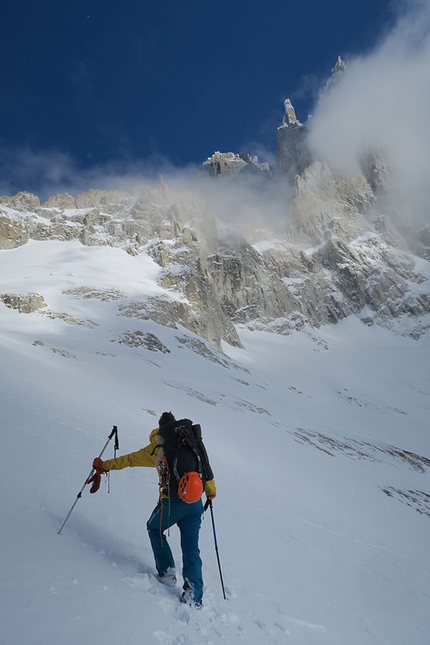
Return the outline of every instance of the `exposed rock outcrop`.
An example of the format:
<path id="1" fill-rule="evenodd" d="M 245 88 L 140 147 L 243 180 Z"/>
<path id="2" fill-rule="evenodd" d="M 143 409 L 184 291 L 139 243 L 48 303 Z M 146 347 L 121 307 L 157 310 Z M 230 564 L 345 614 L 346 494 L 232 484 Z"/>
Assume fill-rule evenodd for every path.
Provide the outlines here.
<path id="1" fill-rule="evenodd" d="M 286 317 L 300 309 L 296 300 L 287 287 L 271 268 L 262 255 L 243 239 L 230 236 L 222 240 L 218 252 L 208 258 L 212 279 L 218 296 L 234 323 L 247 323 L 257 320 L 265 322 L 282 317 Z"/>
<path id="2" fill-rule="evenodd" d="M 0 197 L 0 207 L 5 206 L 19 212 L 26 213 L 31 213 L 35 212 L 40 205 L 40 199 L 35 195 L 26 191 L 22 191 L 11 197 L 5 196 Z"/>
<path id="3" fill-rule="evenodd" d="M 259 163 L 257 156 L 252 156 L 247 153 L 234 154 L 233 152 L 223 153 L 217 151 L 202 164 L 202 169 L 215 177 L 232 175 L 237 173 L 255 175 L 263 175 L 268 176 L 270 173 L 270 165 L 266 162 Z"/>
<path id="4" fill-rule="evenodd" d="M 294 183 L 296 175 L 300 175 L 313 161 L 317 161 L 313 157 L 307 142 L 310 120 L 304 123 L 299 121 L 291 101 L 287 98 L 284 102 L 285 111 L 282 124 L 277 131 L 278 146 L 277 151 L 277 172 L 286 178 L 290 183 Z M 339 81 L 350 64 L 339 56 L 337 61 L 331 72 L 331 76 L 323 89 L 322 94 L 329 92 Z"/>
<path id="5" fill-rule="evenodd" d="M 0 205 L 0 249 L 12 249 L 24 245 L 29 239 L 29 232 L 22 219 L 14 216 L 4 211 L 2 212 Z"/>
<path id="6" fill-rule="evenodd" d="M 283 123 L 277 130 L 278 145 L 277 154 L 277 171 L 291 183 L 294 183 L 295 176 L 303 171 L 312 161 L 312 157 L 306 141 L 307 133 L 307 124 L 303 125 L 297 118 L 293 107 L 290 100 L 286 99 L 284 103 L 285 111 Z"/>
<path id="7" fill-rule="evenodd" d="M 339 176 L 334 175 L 326 163 L 314 162 L 303 171 L 296 179 L 297 195 L 293 202 L 291 209 L 291 215 L 292 221 L 288 228 L 290 234 L 311 244 L 319 243 L 334 235 L 338 235 L 346 239 L 352 239 L 369 229 L 369 222 L 365 215 L 369 213 L 374 201 L 374 194 L 366 180 L 363 176 L 351 177 L 343 175 Z"/>
<path id="8" fill-rule="evenodd" d="M 47 305 L 44 299 L 40 294 L 34 293 L 23 294 L 5 293 L 0 295 L 0 300 L 9 308 L 17 310 L 21 313 L 30 314 L 46 307 Z"/>
<path id="9" fill-rule="evenodd" d="M 42 208 L 51 209 L 57 209 L 61 210 L 70 209 L 76 209 L 76 202 L 73 196 L 67 193 L 50 196 L 46 202 L 42 204 Z"/>
<path id="10" fill-rule="evenodd" d="M 338 56 L 337 60 L 334 66 L 331 71 L 331 75 L 324 87 L 323 93 L 326 93 L 332 89 L 339 81 L 343 75 L 347 70 L 349 66 L 349 62 L 342 59 L 342 57 Z"/>

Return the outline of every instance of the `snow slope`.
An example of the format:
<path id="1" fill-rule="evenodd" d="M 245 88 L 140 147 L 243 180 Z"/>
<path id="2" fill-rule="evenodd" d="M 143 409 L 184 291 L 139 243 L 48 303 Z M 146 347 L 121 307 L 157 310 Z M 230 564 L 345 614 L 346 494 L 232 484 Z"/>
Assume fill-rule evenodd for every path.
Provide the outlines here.
<path id="1" fill-rule="evenodd" d="M 226 643 L 320 645 L 428 645 L 430 637 L 430 534 L 429 337 L 416 341 L 348 319 L 333 327 L 281 336 L 238 328 L 245 349 L 226 347 L 223 355 L 183 329 L 164 328 L 148 321 L 118 315 L 118 304 L 162 292 L 156 283 L 158 267 L 144 255 L 132 257 L 117 249 L 84 247 L 77 242 L 31 242 L 18 249 L 0 252 L 0 294 L 37 292 L 44 296 L 48 308 L 26 315 L 0 304 L 0 377 L 2 421 L 0 614 L 2 641 L 5 645 L 137 644 L 192 645 Z M 141 448 L 163 409 L 200 421 L 219 489 L 214 508 L 219 551 L 228 599 L 223 599 L 215 553 L 210 514 L 205 514 L 201 534 L 205 587 L 204 608 L 197 612 L 178 603 L 179 589 L 171 591 L 157 583 L 145 523 L 157 499 L 157 476 L 153 469 L 131 469 L 111 474 L 109 495 L 105 483 L 95 496 L 85 489 L 61 535 L 57 532 L 114 425 L 119 427 L 121 454 Z M 175 526 L 170 539 L 180 569 L 179 535 Z M 147 333 L 154 334 L 161 343 L 138 346 Z M 89 288 L 100 291 L 98 297 L 89 298 Z M 111 444 L 104 455 L 113 455 Z"/>

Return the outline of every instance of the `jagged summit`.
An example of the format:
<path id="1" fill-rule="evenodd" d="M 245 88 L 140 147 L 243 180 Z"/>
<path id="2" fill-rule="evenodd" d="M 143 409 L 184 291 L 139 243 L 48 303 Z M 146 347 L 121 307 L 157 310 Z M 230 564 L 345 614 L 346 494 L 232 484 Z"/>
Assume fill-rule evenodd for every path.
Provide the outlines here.
<path id="1" fill-rule="evenodd" d="M 339 55 L 335 65 L 331 71 L 331 75 L 324 87 L 323 93 L 325 93 L 335 86 L 347 70 L 349 66 L 349 62 L 343 59 Z"/>
<path id="2" fill-rule="evenodd" d="M 295 110 L 289 98 L 284 101 L 285 112 L 283 120 L 283 125 L 279 127 L 301 126 L 302 125 L 296 116 Z"/>
<path id="3" fill-rule="evenodd" d="M 313 158 L 307 142 L 309 127 L 309 118 L 305 123 L 301 123 L 298 119 L 294 108 L 290 99 L 287 98 L 284 102 L 285 111 L 282 124 L 277 130 L 278 145 L 277 152 L 277 170 L 286 177 L 289 182 L 293 184 L 297 175 L 299 174 L 316 159 Z M 321 95 L 330 91 L 339 81 L 348 68 L 349 64 L 339 56 L 334 67 L 331 69 L 331 75 L 324 88 Z"/>
<path id="4" fill-rule="evenodd" d="M 277 170 L 281 174 L 293 185 L 295 176 L 304 170 L 312 161 L 309 149 L 306 142 L 307 132 L 307 125 L 302 123 L 298 120 L 293 106 L 289 98 L 284 101 L 285 112 L 282 125 L 278 127 L 277 132 L 278 145 L 277 152 Z"/>
<path id="5" fill-rule="evenodd" d="M 214 177 L 225 176 L 241 173 L 242 174 L 254 174 L 266 175 L 270 173 L 270 168 L 267 162 L 259 163 L 258 156 L 252 156 L 247 153 L 242 153 L 236 154 L 232 152 L 223 153 L 216 151 L 213 155 L 206 160 L 202 165 L 202 169 Z"/>

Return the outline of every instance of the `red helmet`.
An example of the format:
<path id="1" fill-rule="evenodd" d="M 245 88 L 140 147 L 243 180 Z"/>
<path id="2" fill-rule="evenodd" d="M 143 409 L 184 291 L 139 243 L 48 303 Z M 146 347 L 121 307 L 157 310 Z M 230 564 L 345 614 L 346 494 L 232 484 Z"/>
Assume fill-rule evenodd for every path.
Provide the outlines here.
<path id="1" fill-rule="evenodd" d="M 195 471 L 191 471 L 182 476 L 178 484 L 178 495 L 181 500 L 187 503 L 193 503 L 199 501 L 203 493 L 203 483 L 199 474 Z"/>

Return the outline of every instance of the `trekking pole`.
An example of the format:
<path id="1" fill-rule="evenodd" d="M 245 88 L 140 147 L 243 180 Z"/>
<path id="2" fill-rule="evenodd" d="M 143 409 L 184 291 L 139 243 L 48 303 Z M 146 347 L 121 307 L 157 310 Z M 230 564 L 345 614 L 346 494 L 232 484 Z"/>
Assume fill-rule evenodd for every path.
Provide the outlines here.
<path id="1" fill-rule="evenodd" d="M 62 524 L 58 532 L 60 534 L 74 509 L 78 501 L 82 497 L 82 493 L 95 471 L 93 467 L 89 475 L 86 479 L 73 504 Z M 119 448 L 118 431 L 117 426 L 113 426 L 113 429 L 108 438 L 102 450 L 99 455 L 100 459 L 108 445 L 113 437 L 115 436 L 114 455 Z"/>
<path id="2" fill-rule="evenodd" d="M 214 519 L 213 508 L 212 500 L 208 499 L 205 504 L 204 510 L 207 510 L 208 505 L 210 508 L 211 516 L 213 531 L 215 547 L 216 554 L 218 565 L 221 583 L 223 594 L 224 599 L 227 600 L 225 590 L 220 561 L 217 541 L 215 525 Z"/>

